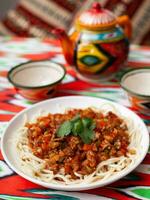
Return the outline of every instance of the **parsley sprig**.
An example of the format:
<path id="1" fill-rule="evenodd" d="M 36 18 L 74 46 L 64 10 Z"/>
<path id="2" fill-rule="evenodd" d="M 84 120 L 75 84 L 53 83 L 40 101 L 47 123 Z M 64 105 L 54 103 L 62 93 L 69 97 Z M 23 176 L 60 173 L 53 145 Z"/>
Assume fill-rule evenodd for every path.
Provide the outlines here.
<path id="1" fill-rule="evenodd" d="M 74 119 L 68 120 L 66 121 L 61 124 L 57 131 L 57 136 L 59 137 L 63 137 L 69 135 L 80 136 L 80 137 L 84 143 L 88 144 L 91 143 L 91 142 L 94 137 L 94 133 L 95 123 L 94 124 L 93 119 L 85 117 L 86 118 L 81 118 L 80 115 L 78 115 L 73 118 Z"/>

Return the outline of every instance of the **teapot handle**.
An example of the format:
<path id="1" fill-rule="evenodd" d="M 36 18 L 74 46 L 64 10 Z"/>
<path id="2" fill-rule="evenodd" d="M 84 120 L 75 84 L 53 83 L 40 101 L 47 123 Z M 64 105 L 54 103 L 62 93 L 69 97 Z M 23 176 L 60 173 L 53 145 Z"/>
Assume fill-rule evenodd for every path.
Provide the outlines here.
<path id="1" fill-rule="evenodd" d="M 121 16 L 117 17 L 117 21 L 119 25 L 123 27 L 124 31 L 126 36 L 130 39 L 132 34 L 132 27 L 131 22 L 128 16 L 126 15 Z"/>

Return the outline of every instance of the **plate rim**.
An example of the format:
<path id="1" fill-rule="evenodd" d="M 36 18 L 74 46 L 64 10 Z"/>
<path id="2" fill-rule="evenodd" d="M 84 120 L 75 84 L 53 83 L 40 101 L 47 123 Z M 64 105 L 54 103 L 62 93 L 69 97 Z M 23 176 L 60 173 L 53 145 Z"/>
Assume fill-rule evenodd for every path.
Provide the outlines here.
<path id="1" fill-rule="evenodd" d="M 118 180 L 119 180 L 128 174 L 132 172 L 135 168 L 139 166 L 139 165 L 144 159 L 147 153 L 149 148 L 149 144 L 150 138 L 148 130 L 145 124 L 141 118 L 138 115 L 128 108 L 116 102 L 111 101 L 106 99 L 88 96 L 84 96 L 74 95 L 73 96 L 69 96 L 57 97 L 39 102 L 35 104 L 28 108 L 23 109 L 22 111 L 17 113 L 8 123 L 8 125 L 6 129 L 2 135 L 1 140 L 1 149 L 2 155 L 4 159 L 10 168 L 19 175 L 27 180 L 32 182 L 33 183 L 49 188 L 60 190 L 69 191 L 79 191 L 83 190 L 92 189 L 105 186 L 110 184 Z M 142 125 L 145 130 L 145 137 L 147 137 L 147 144 L 144 145 L 143 157 L 140 158 L 136 164 L 136 166 L 132 166 L 121 174 L 121 175 L 115 177 L 111 177 L 111 179 L 105 180 L 101 183 L 96 182 L 91 184 L 79 185 L 78 187 L 78 184 L 72 185 L 63 185 L 59 184 L 59 185 L 52 183 L 48 183 L 37 179 L 33 177 L 28 176 L 28 175 L 23 173 L 21 170 L 16 167 L 12 165 L 11 161 L 8 159 L 6 154 L 4 145 L 5 141 L 5 136 L 6 138 L 7 131 L 12 122 L 16 120 L 19 116 L 24 114 L 25 113 L 29 110 L 33 109 L 35 107 L 39 106 L 48 102 L 54 101 L 58 101 L 60 99 L 69 99 L 75 98 L 88 99 L 86 98 L 92 99 L 96 99 L 100 101 L 107 102 L 120 107 L 125 110 L 132 113 L 134 117 L 138 118 L 138 119 Z"/>

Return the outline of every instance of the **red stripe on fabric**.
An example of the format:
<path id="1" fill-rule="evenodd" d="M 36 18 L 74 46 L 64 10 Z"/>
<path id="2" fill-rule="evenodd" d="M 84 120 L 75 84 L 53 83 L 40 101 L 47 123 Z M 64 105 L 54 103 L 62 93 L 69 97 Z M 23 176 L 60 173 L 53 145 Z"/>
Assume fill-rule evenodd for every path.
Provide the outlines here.
<path id="1" fill-rule="evenodd" d="M 129 68 L 130 67 L 149 67 L 150 65 L 150 63 L 149 63 L 139 62 L 141 63 L 137 62 L 133 61 L 134 62 L 130 61 L 128 63 Z"/>
<path id="2" fill-rule="evenodd" d="M 55 3 L 66 10 L 71 11 L 69 12 L 73 12 L 77 9 L 76 8 L 75 4 L 72 4 L 67 1 L 57 0 L 47 0 L 51 3 L 53 1 Z M 75 1 L 78 2 L 78 1 L 79 0 Z"/>
<path id="3" fill-rule="evenodd" d="M 5 56 L 6 53 L 2 51 L 0 51 L 0 57 Z"/>
<path id="4" fill-rule="evenodd" d="M 50 29 L 52 29 L 56 28 L 55 26 L 49 23 L 48 23 L 36 15 L 30 12 L 27 8 L 23 7 L 23 5 L 19 5 L 16 10 L 20 13 L 19 14 L 23 15 L 30 23 L 34 25 L 38 25 L 44 28 L 48 31 L 50 31 Z"/>
<path id="5" fill-rule="evenodd" d="M 12 115 L 8 114 L 10 115 L 6 114 L 0 114 L 1 123 L 2 122 L 10 121 L 14 116 L 15 115 Z"/>
<path id="6" fill-rule="evenodd" d="M 22 27 L 18 27 L 14 24 L 16 23 L 12 21 L 11 20 L 7 18 L 5 19 L 4 19 L 2 23 L 3 23 L 4 27 L 5 25 L 7 29 L 11 32 L 13 32 L 13 34 L 15 34 L 19 36 L 28 37 L 29 37 L 29 35 L 27 31 L 22 29 L 20 28 Z"/>
<path id="7" fill-rule="evenodd" d="M 135 198 L 130 197 L 126 194 L 124 194 L 119 191 L 118 191 L 115 189 L 108 187 L 109 188 L 103 187 L 95 189 L 94 189 L 87 191 L 89 190 L 83 191 L 86 193 L 98 195 L 103 196 L 109 198 L 113 198 L 119 200 L 135 200 Z"/>
<path id="8" fill-rule="evenodd" d="M 133 107 L 128 107 L 128 108 L 137 114 L 141 119 L 149 121 L 150 120 L 150 116 L 149 115 L 145 115 L 141 113 L 140 112 L 140 111 Z M 149 126 L 150 126 L 150 125 L 146 125 Z"/>
<path id="9" fill-rule="evenodd" d="M 11 88 L 0 91 L 0 97 L 4 96 L 3 97 L 9 96 L 10 100 L 12 98 L 10 96 L 14 94 L 15 93 L 15 89 L 14 88 L 10 89 Z M 1 101 L 3 99 L 1 98 L 0 98 Z"/>
<path id="10" fill-rule="evenodd" d="M 14 97 L 16 93 L 16 92 L 15 88 L 10 88 L 6 89 L 5 87 L 5 90 L 0 91 L 0 103 L 2 103 L 2 105 L 0 105 L 5 107 L 2 107 L 2 110 L 9 110 L 7 109 L 8 105 L 10 105 L 14 107 L 20 107 L 20 109 L 21 109 L 25 108 L 21 106 L 21 107 L 18 105 L 19 106 L 15 105 L 11 105 L 9 102 L 16 97 Z M 15 111 L 17 110 L 11 110 L 9 111 L 16 112 L 21 111 L 19 110 Z"/>
<path id="11" fill-rule="evenodd" d="M 45 198 L 49 199 L 52 197 L 48 196 L 48 197 L 44 195 L 40 194 L 36 194 L 29 192 L 28 191 L 28 190 L 35 189 L 43 189 L 42 187 L 31 182 L 23 178 L 22 177 L 15 174 L 16 175 L 9 176 L 2 179 L 4 180 L 0 181 L 0 194 L 4 194 L 16 196 L 19 198 L 17 199 L 23 199 L 23 197 L 27 197 L 24 199 L 29 199 L 30 197 L 35 199 L 39 199 Z"/>
<path id="12" fill-rule="evenodd" d="M 48 44 L 57 46 L 61 48 L 60 45 L 60 41 L 55 39 L 47 38 L 43 38 L 43 42 L 45 43 L 49 43 Z"/>
<path id="13" fill-rule="evenodd" d="M 0 152 L 0 160 L 3 160 L 3 157 L 1 151 Z"/>
<path id="14" fill-rule="evenodd" d="M 70 90 L 75 91 L 73 90 L 77 91 L 75 90 L 79 91 L 83 91 L 89 89 L 90 92 L 90 88 L 120 88 L 119 84 L 117 85 L 111 83 L 111 85 L 109 84 L 110 85 L 100 84 L 94 84 L 93 82 L 93 84 L 78 80 L 76 81 L 74 81 L 70 83 L 70 82 L 65 84 L 59 85 L 59 89 Z"/>
<path id="15" fill-rule="evenodd" d="M 5 90 L 1 92 L 0 93 L 0 102 L 4 100 L 7 101 L 11 100 L 12 98 L 13 97 L 9 97 L 12 96 L 14 95 L 14 93 L 7 94 L 7 91 L 5 94 Z"/>
<path id="16" fill-rule="evenodd" d="M 127 8 L 126 13 L 127 15 L 128 13 L 129 17 L 132 17 L 136 12 L 143 2 L 144 1 L 138 0 L 134 1 L 130 2 L 132 3 L 127 4 Z"/>
<path id="17" fill-rule="evenodd" d="M 147 153 L 145 158 L 142 163 L 143 164 L 145 164 L 150 165 L 150 153 Z"/>
<path id="18" fill-rule="evenodd" d="M 139 112 L 141 111 L 137 111 L 140 118 L 142 118 L 144 120 L 150 120 L 150 116 L 149 115 L 145 115 L 141 113 Z"/>
<path id="19" fill-rule="evenodd" d="M 126 187 L 130 187 L 128 186 L 132 187 L 137 186 L 135 187 L 140 186 L 150 186 L 150 175 L 148 174 L 146 174 L 138 172 L 134 172 L 134 174 L 131 173 L 131 178 L 130 178 L 130 174 L 128 175 L 130 179 L 128 180 L 127 177 L 123 179 L 121 179 L 118 181 L 117 181 L 110 185 L 110 187 L 114 187 L 112 188 L 118 187 L 116 188 L 121 187 L 119 188 L 124 187 L 122 188 Z M 133 176 L 136 176 L 137 178 L 138 179 L 134 179 Z M 126 198 L 121 198 L 124 200 L 124 199 L 126 200 Z"/>
<path id="20" fill-rule="evenodd" d="M 7 77 L 8 71 L 0 71 L 0 76 L 3 77 Z"/>
<path id="21" fill-rule="evenodd" d="M 33 54 L 28 54 L 22 55 L 22 57 L 33 60 L 37 60 L 50 59 L 56 55 L 56 52 L 43 52 L 45 53 Z"/>
<path id="22" fill-rule="evenodd" d="M 21 41 L 22 42 L 27 40 L 27 37 L 23 37 L 13 36 L 12 39 L 12 41 L 19 42 Z"/>
<path id="23" fill-rule="evenodd" d="M 24 107 L 13 105 L 10 104 L 6 102 L 7 103 L 3 102 L 0 102 L 0 109 L 3 110 L 13 112 L 18 112 L 24 109 Z"/>

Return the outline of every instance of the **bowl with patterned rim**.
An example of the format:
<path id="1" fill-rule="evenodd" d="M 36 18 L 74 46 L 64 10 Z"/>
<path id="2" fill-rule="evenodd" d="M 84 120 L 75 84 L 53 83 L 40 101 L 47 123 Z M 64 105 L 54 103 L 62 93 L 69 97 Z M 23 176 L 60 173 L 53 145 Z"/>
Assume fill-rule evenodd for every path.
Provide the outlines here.
<path id="1" fill-rule="evenodd" d="M 8 72 L 8 79 L 10 82 L 15 88 L 17 92 L 25 98 L 30 100 L 31 101 L 38 101 L 50 98 L 54 95 L 57 89 L 57 87 L 61 82 L 65 76 L 66 72 L 65 68 L 61 65 L 57 63 L 53 62 L 49 60 L 43 60 L 39 61 L 30 61 L 26 63 L 21 64 L 14 67 Z"/>
<path id="2" fill-rule="evenodd" d="M 132 69 L 128 71 L 122 76 L 120 84 L 121 84 L 121 86 L 127 94 L 130 102 L 131 102 L 132 106 L 133 107 L 137 110 L 146 115 L 150 115 L 150 67 L 141 67 L 143 68 L 138 68 Z"/>

